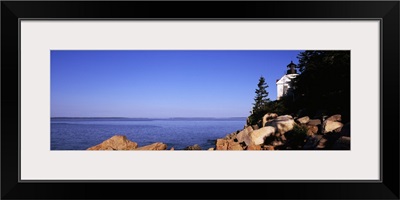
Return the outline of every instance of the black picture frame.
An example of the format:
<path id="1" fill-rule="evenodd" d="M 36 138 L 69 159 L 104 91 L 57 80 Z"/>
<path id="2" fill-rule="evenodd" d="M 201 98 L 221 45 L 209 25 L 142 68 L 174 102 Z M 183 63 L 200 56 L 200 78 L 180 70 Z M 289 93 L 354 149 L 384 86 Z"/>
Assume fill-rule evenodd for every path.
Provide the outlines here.
<path id="1" fill-rule="evenodd" d="M 1 1 L 1 199 L 134 199 L 206 199 L 210 198 L 227 199 L 399 199 L 399 23 L 399 1 L 227 1 L 80 1 Z M 169 181 L 123 182 L 83 182 L 73 181 L 51 182 L 19 182 L 19 141 L 18 134 L 20 130 L 19 124 L 20 102 L 19 57 L 19 22 L 21 18 L 26 19 L 164 19 L 176 19 L 189 20 L 204 19 L 208 20 L 221 19 L 333 19 L 341 20 L 356 19 L 378 19 L 382 21 L 381 30 L 381 108 L 382 144 L 381 170 L 382 180 L 377 182 L 287 182 L 283 181 L 271 182 L 188 181 L 180 182 Z M 322 166 L 317 166 L 308 173 L 325 173 Z M 342 163 L 340 168 L 345 168 L 346 163 Z M 148 193 L 148 189 L 155 192 Z"/>

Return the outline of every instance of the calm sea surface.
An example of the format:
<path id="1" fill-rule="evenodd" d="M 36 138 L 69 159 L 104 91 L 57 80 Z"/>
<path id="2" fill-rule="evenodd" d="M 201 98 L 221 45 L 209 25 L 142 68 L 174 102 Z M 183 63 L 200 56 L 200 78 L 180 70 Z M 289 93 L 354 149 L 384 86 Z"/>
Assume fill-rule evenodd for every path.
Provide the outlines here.
<path id="1" fill-rule="evenodd" d="M 168 145 L 167 149 L 173 147 L 177 150 L 196 144 L 200 145 L 204 151 L 215 146 L 215 140 L 235 131 L 242 129 L 245 124 L 245 119 L 193 120 L 145 120 L 123 119 L 89 119 L 51 119 L 51 150 L 84 150 L 90 147 L 98 144 L 114 135 L 119 134 L 126 135 L 129 140 L 136 142 L 139 146 L 143 146 L 151 144 L 155 142 L 162 142 Z"/>

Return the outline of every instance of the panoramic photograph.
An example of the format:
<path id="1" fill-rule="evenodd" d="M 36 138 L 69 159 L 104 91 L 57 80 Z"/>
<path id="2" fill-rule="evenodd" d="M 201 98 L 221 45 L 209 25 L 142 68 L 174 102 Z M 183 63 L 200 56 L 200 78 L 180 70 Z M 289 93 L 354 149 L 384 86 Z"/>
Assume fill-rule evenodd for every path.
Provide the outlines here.
<path id="1" fill-rule="evenodd" d="M 52 50 L 50 70 L 51 132 L 50 150 L 82 150 L 86 151 L 119 150 L 201 150 L 206 151 L 227 150 L 231 151 L 254 150 L 278 151 L 283 150 L 350 150 L 351 143 L 350 128 L 350 51 L 344 50 L 146 50 Z"/>

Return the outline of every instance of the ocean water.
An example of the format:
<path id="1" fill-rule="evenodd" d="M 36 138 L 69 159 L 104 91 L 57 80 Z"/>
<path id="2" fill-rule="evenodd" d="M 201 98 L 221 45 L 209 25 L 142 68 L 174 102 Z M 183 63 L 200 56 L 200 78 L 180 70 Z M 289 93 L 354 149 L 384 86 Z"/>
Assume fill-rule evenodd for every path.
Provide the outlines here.
<path id="1" fill-rule="evenodd" d="M 151 144 L 157 142 L 162 142 L 167 144 L 167 149 L 174 147 L 176 151 L 184 148 L 198 143 L 204 151 L 211 147 L 215 147 L 215 143 L 216 139 L 224 137 L 228 134 L 242 129 L 245 124 L 245 119 L 192 120 L 183 119 L 181 120 L 164 120 L 166 119 L 158 120 L 116 119 L 58 119 L 53 118 L 51 121 L 51 150 L 85 150 L 90 147 L 96 145 L 117 134 L 125 135 L 128 139 L 137 143 L 139 147 Z"/>

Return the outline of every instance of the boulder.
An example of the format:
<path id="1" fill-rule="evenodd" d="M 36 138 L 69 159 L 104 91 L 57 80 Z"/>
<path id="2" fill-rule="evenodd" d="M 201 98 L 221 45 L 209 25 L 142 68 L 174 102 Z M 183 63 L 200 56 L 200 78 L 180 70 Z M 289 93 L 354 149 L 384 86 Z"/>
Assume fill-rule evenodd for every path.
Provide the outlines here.
<path id="1" fill-rule="evenodd" d="M 250 139 L 249 134 L 252 130 L 253 132 L 253 130 L 252 126 L 249 126 L 247 127 L 241 131 L 236 135 L 236 138 L 240 144 L 241 143 L 247 141 L 251 140 Z"/>
<path id="2" fill-rule="evenodd" d="M 277 118 L 279 116 L 275 113 L 268 113 L 264 115 L 262 119 L 262 127 L 266 126 L 266 123 L 272 120 L 273 119 Z"/>
<path id="3" fill-rule="evenodd" d="M 227 150 L 228 148 L 228 141 L 224 139 L 217 139 L 216 144 L 216 148 L 214 149 L 219 150 Z"/>
<path id="4" fill-rule="evenodd" d="M 272 144 L 272 146 L 280 146 L 284 144 L 283 142 L 279 141 L 273 141 Z"/>
<path id="5" fill-rule="evenodd" d="M 236 142 L 231 142 L 233 143 L 229 143 L 228 150 L 243 150 L 242 146 L 238 143 Z"/>
<path id="6" fill-rule="evenodd" d="M 89 148 L 86 150 L 132 150 L 136 149 L 138 145 L 137 144 L 136 142 L 133 142 L 127 139 L 126 136 L 122 135 L 115 135 L 99 144 L 95 146 Z"/>
<path id="7" fill-rule="evenodd" d="M 252 145 L 248 146 L 246 150 L 261 150 L 261 146 L 259 145 Z"/>
<path id="8" fill-rule="evenodd" d="M 185 147 L 184 150 L 202 150 L 200 146 L 197 144 L 196 144 L 192 146 Z"/>
<path id="9" fill-rule="evenodd" d="M 328 145 L 328 143 L 329 143 L 327 138 L 323 137 L 319 140 L 317 147 L 316 145 L 316 149 L 326 149 Z"/>
<path id="10" fill-rule="evenodd" d="M 333 130 L 333 132 L 338 133 L 340 133 L 343 127 L 344 126 L 342 126 L 338 128 Z"/>
<path id="11" fill-rule="evenodd" d="M 324 134 L 330 132 L 331 132 L 337 129 L 342 128 L 343 124 L 340 122 L 339 122 L 341 119 L 340 115 L 333 115 L 325 120 L 323 124 L 322 122 L 322 131 L 320 131 Z"/>
<path id="12" fill-rule="evenodd" d="M 141 147 L 140 147 L 134 150 L 165 150 L 167 149 L 167 145 L 163 143 L 159 142 L 155 143 L 145 146 Z"/>
<path id="13" fill-rule="evenodd" d="M 232 141 L 234 140 L 217 139 L 216 146 L 215 150 L 243 150 L 243 149 L 239 143 L 237 142 Z"/>
<path id="14" fill-rule="evenodd" d="M 308 123 L 307 124 L 307 125 L 311 125 L 316 126 L 321 124 L 321 120 L 319 119 L 310 119 Z"/>
<path id="15" fill-rule="evenodd" d="M 255 130 L 259 129 L 259 126 L 257 124 L 255 125 L 250 126 L 254 129 L 252 130 Z"/>
<path id="16" fill-rule="evenodd" d="M 275 128 L 277 133 L 282 134 L 283 134 L 293 129 L 295 123 L 292 116 L 288 115 L 282 115 L 284 116 L 279 116 L 271 121 L 269 122 L 267 122 L 266 126 L 271 126 Z"/>
<path id="17" fill-rule="evenodd" d="M 274 146 L 269 145 L 265 145 L 263 148 L 263 150 L 275 150 Z"/>
<path id="18" fill-rule="evenodd" d="M 309 122 L 310 118 L 307 116 L 303 116 L 305 117 L 298 118 L 296 121 L 301 124 L 307 124 Z"/>
<path id="19" fill-rule="evenodd" d="M 350 150 L 350 146 L 351 138 L 346 136 L 343 136 L 339 138 L 334 144 L 332 149 L 337 150 Z"/>
<path id="20" fill-rule="evenodd" d="M 307 125 L 307 135 L 310 136 L 314 135 L 318 133 L 318 126 L 312 125 Z"/>
<path id="21" fill-rule="evenodd" d="M 252 145 L 259 145 L 264 143 L 265 138 L 266 138 L 274 134 L 276 130 L 275 127 L 270 126 L 266 126 L 266 127 L 261 128 L 257 130 L 255 130 L 249 133 L 250 139 L 250 141 L 245 141 L 247 146 Z"/>
<path id="22" fill-rule="evenodd" d="M 333 115 L 327 118 L 326 120 L 334 121 L 339 122 L 343 119 L 342 118 L 340 114 L 335 114 L 337 115 Z"/>
<path id="23" fill-rule="evenodd" d="M 306 141 L 306 142 L 303 147 L 303 149 L 308 150 L 312 150 L 316 149 L 316 146 L 317 148 L 319 142 L 322 138 L 324 136 L 320 135 L 312 135 L 314 136 L 309 136 Z"/>

